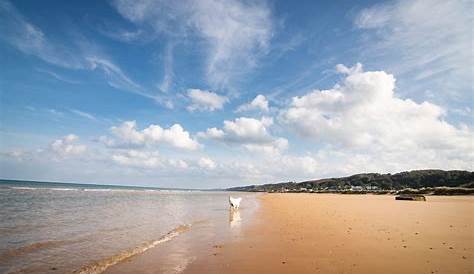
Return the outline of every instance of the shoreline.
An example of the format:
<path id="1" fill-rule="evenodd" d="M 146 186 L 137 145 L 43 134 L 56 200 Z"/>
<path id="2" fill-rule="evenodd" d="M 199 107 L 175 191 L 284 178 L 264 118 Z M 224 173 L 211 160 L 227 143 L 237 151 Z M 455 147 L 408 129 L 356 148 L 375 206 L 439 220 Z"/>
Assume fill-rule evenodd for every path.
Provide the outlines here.
<path id="1" fill-rule="evenodd" d="M 259 196 L 260 206 L 253 219 L 232 237 L 215 238 L 213 234 L 202 237 L 199 229 L 185 233 L 175 240 L 139 255 L 124 263 L 117 264 L 103 273 L 125 273 L 131 271 L 138 273 L 162 273 L 157 270 L 163 262 L 163 254 L 172 254 L 177 246 L 187 246 L 187 254 L 179 250 L 174 258 L 182 264 L 174 273 L 360 273 L 472 273 L 474 268 L 474 237 L 473 232 L 474 200 L 473 196 L 430 196 L 427 202 L 397 201 L 391 196 L 386 195 L 290 194 L 264 194 Z"/>
<path id="2" fill-rule="evenodd" d="M 217 256 L 217 251 L 222 250 L 224 246 L 230 243 L 240 241 L 244 231 L 253 225 L 254 220 L 258 218 L 257 216 L 259 209 L 259 201 L 261 194 L 244 193 L 240 193 L 245 203 L 239 210 L 229 210 L 226 202 L 224 207 L 220 212 L 220 217 L 212 220 L 203 220 L 195 222 L 184 232 L 179 234 L 170 241 L 163 242 L 158 245 L 151 248 L 142 253 L 131 256 L 109 266 L 99 273 L 184 273 L 189 266 L 201 259 Z"/>

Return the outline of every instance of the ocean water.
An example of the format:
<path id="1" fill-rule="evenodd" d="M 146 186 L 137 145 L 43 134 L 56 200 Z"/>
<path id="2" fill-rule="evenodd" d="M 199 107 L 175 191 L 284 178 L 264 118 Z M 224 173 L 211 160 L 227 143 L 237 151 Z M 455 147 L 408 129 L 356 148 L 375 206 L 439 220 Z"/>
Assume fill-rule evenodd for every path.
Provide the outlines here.
<path id="1" fill-rule="evenodd" d="M 224 192 L 167 190 L 91 185 L 2 181 L 0 185 L 0 273 L 99 273 L 112 265 L 166 242 L 172 241 L 181 234 L 193 229 L 201 223 L 229 223 L 229 230 L 235 225 L 236 218 L 229 218 L 228 197 L 230 193 Z M 238 194 L 244 197 L 243 210 L 249 217 L 259 205 L 254 194 Z"/>

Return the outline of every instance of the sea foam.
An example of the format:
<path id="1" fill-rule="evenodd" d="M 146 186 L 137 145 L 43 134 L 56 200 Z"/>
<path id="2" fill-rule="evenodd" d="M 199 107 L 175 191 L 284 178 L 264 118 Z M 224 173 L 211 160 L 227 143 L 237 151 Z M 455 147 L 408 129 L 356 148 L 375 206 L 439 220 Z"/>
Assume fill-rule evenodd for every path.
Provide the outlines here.
<path id="1" fill-rule="evenodd" d="M 156 240 L 146 242 L 134 248 L 117 254 L 102 260 L 97 261 L 78 270 L 72 273 L 87 274 L 96 274 L 101 273 L 111 266 L 116 264 L 131 257 L 142 253 L 160 244 L 171 240 L 181 234 L 187 231 L 192 227 L 189 223 L 185 225 L 181 225 L 170 231 L 165 235 Z"/>

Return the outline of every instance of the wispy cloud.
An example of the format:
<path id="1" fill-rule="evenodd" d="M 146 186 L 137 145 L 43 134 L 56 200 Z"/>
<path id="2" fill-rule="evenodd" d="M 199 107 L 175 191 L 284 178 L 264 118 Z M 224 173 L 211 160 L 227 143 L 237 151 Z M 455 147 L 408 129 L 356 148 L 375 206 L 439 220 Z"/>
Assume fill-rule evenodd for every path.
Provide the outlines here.
<path id="1" fill-rule="evenodd" d="M 155 98 L 150 95 L 143 92 L 143 88 L 137 83 L 130 79 L 122 70 L 122 69 L 112 62 L 110 60 L 95 56 L 85 57 L 89 64 L 89 68 L 92 70 L 96 70 L 101 71 L 106 75 L 109 85 L 115 88 L 119 89 L 133 92 L 149 98 Z"/>
<path id="2" fill-rule="evenodd" d="M 174 74 L 173 71 L 173 47 L 175 47 L 171 44 L 168 44 L 165 51 L 163 59 L 164 59 L 163 65 L 164 75 L 162 81 L 159 86 L 159 88 L 162 92 L 167 93 L 168 93 L 170 88 L 172 87 Z"/>
<path id="3" fill-rule="evenodd" d="M 93 115 L 89 113 L 75 109 L 70 109 L 71 112 L 81 117 L 86 118 L 93 121 L 97 121 L 98 119 Z"/>
<path id="4" fill-rule="evenodd" d="M 138 41 L 142 39 L 146 39 L 145 32 L 142 30 L 126 30 L 122 29 L 116 30 L 117 26 L 114 26 L 114 30 L 99 28 L 99 32 L 108 37 L 119 41 L 126 42 L 133 42 Z"/>
<path id="5" fill-rule="evenodd" d="M 203 39 L 208 49 L 207 55 L 206 76 L 210 84 L 216 87 L 222 87 L 230 82 L 236 76 L 245 73 L 256 65 L 259 55 L 266 52 L 272 33 L 273 26 L 271 15 L 271 11 L 264 2 L 252 3 L 233 0 L 224 0 L 212 1 L 208 0 L 168 1 L 141 1 L 117 0 L 112 3 L 121 15 L 137 25 L 150 26 L 156 31 L 175 38 L 187 39 L 191 37 Z"/>
<path id="6" fill-rule="evenodd" d="M 63 117 L 64 115 L 65 114 L 61 111 L 54 109 L 45 109 L 46 112 L 53 115 L 57 117 Z"/>
<path id="7" fill-rule="evenodd" d="M 53 43 L 47 35 L 39 28 L 31 23 L 19 13 L 19 12 L 9 1 L 0 1 L 0 31 L 2 34 L 0 38 L 4 40 L 24 53 L 38 57 L 46 62 L 66 68 L 78 69 L 84 67 L 84 61 L 66 47 L 61 46 L 57 43 Z"/>
<path id="8" fill-rule="evenodd" d="M 52 77 L 56 79 L 57 80 L 67 83 L 72 84 L 80 84 L 80 81 L 72 80 L 63 76 L 62 76 L 55 72 L 49 70 L 37 68 L 36 70 L 39 72 L 47 74 Z"/>
<path id="9" fill-rule="evenodd" d="M 26 54 L 33 55 L 50 64 L 56 65 L 64 68 L 97 71 L 101 72 L 106 78 L 109 85 L 117 89 L 134 93 L 153 100 L 158 101 L 157 97 L 151 94 L 139 84 L 134 81 L 116 64 L 109 58 L 99 50 L 96 50 L 97 46 L 83 41 L 74 41 L 69 45 L 52 40 L 38 27 L 29 22 L 18 11 L 9 1 L 2 1 L 0 4 L 0 29 L 3 34 L 0 39 L 3 39 L 16 48 Z M 46 73 L 59 80 L 70 83 L 76 83 L 49 70 L 41 70 L 37 70 Z"/>
<path id="10" fill-rule="evenodd" d="M 419 0 L 413 1 L 399 0 L 385 4 L 378 4 L 362 10 L 354 19 L 354 25 L 372 35 L 371 39 L 365 39 L 364 46 L 370 50 L 363 51 L 371 54 L 365 58 L 376 57 L 378 61 L 383 62 L 385 68 L 389 69 L 405 81 L 409 81 L 411 86 L 417 88 L 413 92 L 423 91 L 429 88 L 439 96 L 440 101 L 463 100 L 469 97 L 472 91 L 472 67 L 473 53 L 472 49 L 473 1 L 445 0 Z"/>
<path id="11" fill-rule="evenodd" d="M 207 75 L 211 83 L 218 86 L 227 84 L 236 73 L 238 75 L 245 72 L 242 68 L 246 69 L 254 67 L 259 53 L 266 50 L 272 34 L 272 26 L 270 10 L 263 4 L 247 4 L 243 2 L 235 1 L 197 1 L 197 9 L 193 17 L 193 22 L 202 35 L 208 40 L 212 50 L 210 51 L 208 60 Z"/>

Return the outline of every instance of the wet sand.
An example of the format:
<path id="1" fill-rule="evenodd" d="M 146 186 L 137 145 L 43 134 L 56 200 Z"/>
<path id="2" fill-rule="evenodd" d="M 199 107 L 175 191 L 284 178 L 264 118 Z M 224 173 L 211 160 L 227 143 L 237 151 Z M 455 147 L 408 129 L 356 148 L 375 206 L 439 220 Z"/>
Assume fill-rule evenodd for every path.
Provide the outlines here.
<path id="1" fill-rule="evenodd" d="M 238 228 L 237 234 L 234 227 L 229 226 L 230 235 L 217 237 L 209 230 L 197 228 L 164 245 L 108 269 L 107 273 L 184 273 L 474 273 L 474 197 L 452 197 L 427 196 L 427 202 L 395 201 L 393 196 L 385 195 L 280 194 L 265 194 L 260 197 L 261 205 L 252 222 Z M 171 258 L 180 261 L 181 267 L 165 270 L 162 266 L 168 262 Z"/>

